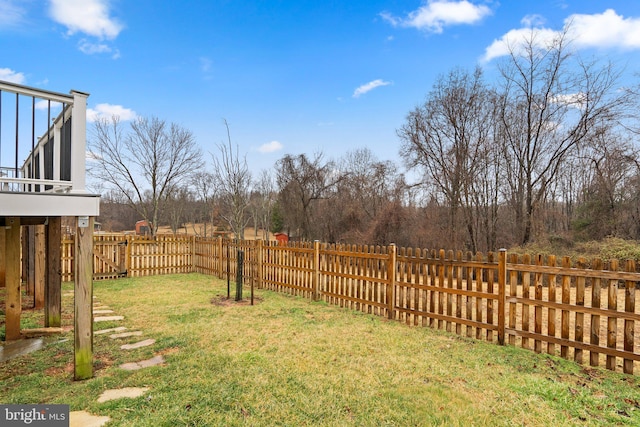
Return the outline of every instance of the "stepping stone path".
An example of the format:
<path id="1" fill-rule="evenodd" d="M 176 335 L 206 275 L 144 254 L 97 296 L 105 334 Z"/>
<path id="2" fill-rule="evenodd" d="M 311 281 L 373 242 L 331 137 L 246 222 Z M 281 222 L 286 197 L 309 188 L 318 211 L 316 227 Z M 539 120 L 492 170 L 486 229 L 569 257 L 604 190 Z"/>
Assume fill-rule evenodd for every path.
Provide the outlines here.
<path id="1" fill-rule="evenodd" d="M 70 413 L 70 427 L 100 427 L 110 421 L 110 417 L 106 416 L 96 416 L 84 411 L 74 411 Z M 128 388 L 106 390 L 101 394 L 97 400 L 98 403 L 102 403 L 123 398 L 136 398 L 141 396 L 150 389 L 146 387 L 126 387 Z"/>
<path id="2" fill-rule="evenodd" d="M 115 334 L 110 335 L 109 338 L 114 339 L 125 338 L 135 336 L 140 336 L 142 335 L 142 331 L 133 331 L 131 332 L 126 332 Z"/>
<path id="3" fill-rule="evenodd" d="M 108 417 L 101 417 L 92 415 L 84 411 L 75 411 L 70 414 L 70 427 L 101 427 L 111 419 Z M 114 389 L 104 391 L 98 399 L 98 403 L 103 403 L 112 400 L 124 398 L 135 398 L 141 396 L 150 389 L 146 387 L 126 387 L 128 388 Z M 166 361 L 162 355 L 157 355 L 152 358 L 136 362 L 125 363 L 119 366 L 124 370 L 132 371 L 163 364 Z M 118 339 L 142 336 L 142 331 L 136 331 L 122 332 L 128 329 L 125 327 L 121 326 L 119 327 L 109 328 L 95 331 L 94 335 L 113 333 L 108 337 L 111 339 Z M 157 341 L 154 339 L 146 339 L 135 343 L 125 344 L 120 347 L 123 350 L 131 350 L 152 345 Z M 108 306 L 102 305 L 98 302 L 94 302 L 94 314 L 110 314 L 114 312 Z M 94 323 L 98 322 L 123 320 L 124 316 L 112 315 L 114 316 L 94 316 Z"/>
<path id="4" fill-rule="evenodd" d="M 136 343 L 130 344 L 125 344 L 120 347 L 120 348 L 124 350 L 128 350 L 140 348 L 148 346 L 153 344 L 156 342 L 155 339 L 145 339 L 147 340 L 140 341 Z"/>
<path id="5" fill-rule="evenodd" d="M 113 389 L 104 391 L 98 399 L 98 403 L 103 403 L 105 402 L 122 398 L 135 398 L 141 396 L 150 389 L 146 387 L 138 388 L 140 387 L 126 387 L 128 388 L 117 389 Z"/>
<path id="6" fill-rule="evenodd" d="M 110 421 L 110 417 L 106 416 L 98 416 L 92 415 L 85 411 L 71 411 L 70 414 L 70 427 L 100 427 Z"/>
<path id="7" fill-rule="evenodd" d="M 165 362 L 164 358 L 161 354 L 150 359 L 144 360 L 139 362 L 125 363 L 119 366 L 122 369 L 132 371 L 148 367 L 155 366 L 159 365 Z"/>
<path id="8" fill-rule="evenodd" d="M 94 322 L 111 321 L 123 320 L 124 318 L 124 316 L 100 316 L 98 317 L 94 317 Z"/>
<path id="9" fill-rule="evenodd" d="M 94 330 L 94 335 L 98 335 L 103 334 L 114 332 L 119 332 L 127 330 L 127 328 L 125 327 L 114 327 L 116 328 L 111 328 L 95 331 Z"/>

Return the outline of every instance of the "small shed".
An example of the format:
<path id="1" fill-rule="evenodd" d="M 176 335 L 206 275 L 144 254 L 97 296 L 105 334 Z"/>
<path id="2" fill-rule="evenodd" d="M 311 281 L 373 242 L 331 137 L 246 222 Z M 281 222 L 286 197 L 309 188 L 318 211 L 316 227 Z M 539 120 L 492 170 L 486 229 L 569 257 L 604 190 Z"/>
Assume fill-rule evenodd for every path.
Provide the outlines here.
<path id="1" fill-rule="evenodd" d="M 280 244 L 284 244 L 288 243 L 289 239 L 289 236 L 285 233 L 274 233 L 274 235 L 276 239 Z"/>
<path id="2" fill-rule="evenodd" d="M 151 235 L 152 233 L 151 227 L 148 221 L 144 220 L 139 220 L 141 221 L 137 221 L 135 225 L 135 229 L 136 235 Z"/>

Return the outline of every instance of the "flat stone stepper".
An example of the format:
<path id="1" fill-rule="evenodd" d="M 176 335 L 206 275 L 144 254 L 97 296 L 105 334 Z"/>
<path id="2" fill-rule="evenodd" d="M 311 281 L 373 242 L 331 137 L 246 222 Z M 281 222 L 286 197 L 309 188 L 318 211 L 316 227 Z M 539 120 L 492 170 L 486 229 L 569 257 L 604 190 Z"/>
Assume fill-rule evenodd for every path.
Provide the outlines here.
<path id="1" fill-rule="evenodd" d="M 110 335 L 109 338 L 113 339 L 117 339 L 130 337 L 135 336 L 140 336 L 142 335 L 142 331 L 132 331 L 130 332 L 124 332 Z"/>
<path id="2" fill-rule="evenodd" d="M 94 331 L 94 335 L 98 335 L 103 334 L 114 332 L 119 332 L 127 330 L 127 328 L 122 326 L 120 327 L 111 328 L 99 330 Z"/>
<path id="3" fill-rule="evenodd" d="M 105 390 L 99 397 L 97 401 L 101 403 L 122 398 L 133 398 L 140 397 L 150 389 L 146 387 L 128 387 L 126 388 Z"/>
<path id="4" fill-rule="evenodd" d="M 111 321 L 123 320 L 124 318 L 124 316 L 97 316 L 99 317 L 94 317 L 94 322 Z"/>
<path id="5" fill-rule="evenodd" d="M 122 369 L 131 371 L 153 366 L 159 365 L 165 362 L 164 358 L 161 354 L 150 359 L 145 360 L 137 362 L 125 363 L 119 366 Z"/>
<path id="6" fill-rule="evenodd" d="M 140 341 L 136 343 L 131 344 L 127 344 L 121 345 L 120 349 L 127 350 L 135 349 L 139 348 L 144 347 L 151 345 L 155 343 L 155 339 L 145 339 L 147 340 Z"/>

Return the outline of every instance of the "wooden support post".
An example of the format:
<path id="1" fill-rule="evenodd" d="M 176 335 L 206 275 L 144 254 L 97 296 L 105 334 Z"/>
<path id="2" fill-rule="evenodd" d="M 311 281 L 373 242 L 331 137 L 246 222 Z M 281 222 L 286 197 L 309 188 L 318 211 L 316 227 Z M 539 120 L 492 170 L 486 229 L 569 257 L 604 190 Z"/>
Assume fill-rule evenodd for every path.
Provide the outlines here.
<path id="1" fill-rule="evenodd" d="M 20 243 L 21 247 L 20 254 L 21 259 L 20 268 L 20 277 L 21 283 L 26 283 L 26 280 L 28 272 L 28 263 L 24 261 L 28 252 L 28 235 L 26 229 L 21 227 L 20 231 L 21 235 Z M 24 289 L 27 290 L 28 286 Z"/>
<path id="2" fill-rule="evenodd" d="M 44 318 L 45 327 L 61 327 L 61 280 L 62 276 L 61 255 L 61 232 L 61 217 L 49 217 L 45 229 L 45 257 L 47 261 L 45 275 L 45 320 Z"/>
<path id="3" fill-rule="evenodd" d="M 22 246 L 22 280 L 25 284 L 25 291 L 28 296 L 34 296 L 34 261 L 35 255 L 34 251 L 33 226 L 23 226 L 21 229 L 22 238 L 21 242 Z"/>
<path id="4" fill-rule="evenodd" d="M 74 307 L 75 361 L 74 380 L 80 380 L 87 379 L 93 377 L 93 307 L 92 303 L 93 293 L 93 229 L 94 217 L 76 217 L 75 261 L 74 275 L 75 281 L 74 292 L 75 298 Z"/>
<path id="5" fill-rule="evenodd" d="M 21 242 L 20 217 L 9 217 L 6 221 L 7 226 L 6 231 L 5 247 L 6 259 L 6 303 L 5 313 L 6 317 L 5 332 L 5 337 L 6 341 L 16 340 L 20 338 L 21 296 L 21 263 L 20 258 Z"/>
<path id="6" fill-rule="evenodd" d="M 314 269 L 313 274 L 313 301 L 320 301 L 320 256 L 319 254 L 320 244 L 319 240 L 315 240 L 314 243 L 313 268 Z"/>
<path id="7" fill-rule="evenodd" d="M 35 251 L 34 274 L 35 283 L 34 294 L 34 308 L 39 310 L 44 308 L 45 295 L 46 260 L 45 262 L 45 225 L 35 225 L 35 230 L 34 247 Z"/>
<path id="8" fill-rule="evenodd" d="M 387 311 L 388 319 L 392 320 L 395 319 L 395 300 L 396 292 L 395 292 L 397 261 L 396 263 L 397 253 L 397 249 L 395 244 L 391 244 L 389 247 L 389 259 L 387 269 L 387 281 L 388 279 L 386 294 L 387 292 Z"/>
<path id="9" fill-rule="evenodd" d="M 500 249 L 499 253 L 498 268 L 498 343 L 503 346 L 505 341 L 506 299 L 506 283 L 507 273 L 506 264 L 507 256 L 506 249 Z"/>
<path id="10" fill-rule="evenodd" d="M 5 279 L 6 265 L 5 238 L 6 234 L 5 227 L 0 226 L 0 288 L 4 288 L 6 285 Z"/>

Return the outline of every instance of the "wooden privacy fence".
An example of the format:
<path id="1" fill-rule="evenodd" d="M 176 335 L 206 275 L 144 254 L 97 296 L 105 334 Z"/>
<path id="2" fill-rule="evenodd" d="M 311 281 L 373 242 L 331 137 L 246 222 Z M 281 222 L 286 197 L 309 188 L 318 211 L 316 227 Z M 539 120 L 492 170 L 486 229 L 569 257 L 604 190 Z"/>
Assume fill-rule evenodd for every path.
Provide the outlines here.
<path id="1" fill-rule="evenodd" d="M 589 264 L 582 258 L 574 266 L 568 257 L 562 258 L 509 254 L 505 252 L 482 254 L 373 246 L 330 245 L 317 242 L 294 242 L 284 245 L 273 242 L 197 238 L 186 236 L 158 236 L 154 239 L 131 236 L 96 236 L 94 251 L 94 278 L 152 275 L 193 271 L 235 280 L 238 249 L 244 251 L 243 282 L 265 289 L 301 296 L 415 325 L 429 326 L 465 336 L 557 355 L 583 363 L 589 364 L 615 370 L 620 366 L 625 373 L 633 373 L 635 363 L 640 362 L 639 337 L 634 324 L 640 320 L 640 313 L 636 312 L 636 289 L 640 280 L 634 261 L 610 261 L 606 264 L 596 258 Z M 72 270 L 72 240 L 63 240 L 63 278 L 69 281 Z"/>
<path id="2" fill-rule="evenodd" d="M 160 235 L 153 238 L 142 236 L 115 234 L 95 234 L 94 239 L 94 279 L 110 279 L 122 277 L 137 277 L 162 274 L 185 273 L 194 271 L 194 258 L 195 238 L 187 236 Z M 62 241 L 62 281 L 73 281 L 74 240 L 72 236 L 67 236 Z"/>

